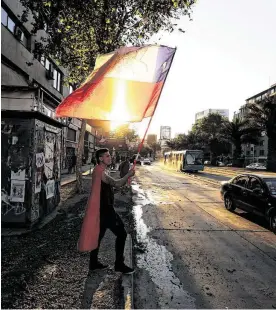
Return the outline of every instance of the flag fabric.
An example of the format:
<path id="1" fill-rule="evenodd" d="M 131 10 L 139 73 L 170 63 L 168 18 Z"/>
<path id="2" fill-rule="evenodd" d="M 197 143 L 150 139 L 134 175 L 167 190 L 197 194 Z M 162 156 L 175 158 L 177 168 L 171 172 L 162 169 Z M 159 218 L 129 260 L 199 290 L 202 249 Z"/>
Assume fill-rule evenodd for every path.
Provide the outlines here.
<path id="1" fill-rule="evenodd" d="M 104 120 L 130 122 L 140 122 L 143 118 L 152 116 L 155 109 L 162 90 L 163 85 L 170 68 L 176 49 L 171 47 L 154 45 L 149 45 L 141 47 L 123 47 L 112 53 L 103 55 L 97 58 L 94 70 L 80 87 L 63 100 L 56 111 L 56 117 L 71 117 L 94 120 Z"/>
<path id="2" fill-rule="evenodd" d="M 90 252 L 98 247 L 100 226 L 100 199 L 101 185 L 102 173 L 104 172 L 104 168 L 100 165 L 96 165 L 93 171 L 92 176 L 92 186 L 90 196 L 88 201 L 79 239 L 77 245 L 78 251 L 83 252 Z"/>

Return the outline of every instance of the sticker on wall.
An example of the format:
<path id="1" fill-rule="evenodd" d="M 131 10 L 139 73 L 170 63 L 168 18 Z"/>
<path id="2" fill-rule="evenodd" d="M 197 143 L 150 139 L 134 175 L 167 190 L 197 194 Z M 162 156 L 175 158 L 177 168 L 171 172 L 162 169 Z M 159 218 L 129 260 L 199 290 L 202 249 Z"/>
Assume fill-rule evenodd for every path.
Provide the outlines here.
<path id="1" fill-rule="evenodd" d="M 25 169 L 23 170 L 18 170 L 18 172 L 11 171 L 11 180 L 18 180 L 25 181 Z"/>
<path id="2" fill-rule="evenodd" d="M 53 177 L 54 156 L 54 143 L 53 139 L 49 139 L 51 138 L 50 136 L 48 140 L 46 138 L 45 145 L 45 162 L 44 171 L 47 178 L 49 179 Z"/>
<path id="3" fill-rule="evenodd" d="M 12 145 L 13 145 L 17 144 L 18 140 L 18 137 L 16 136 L 12 136 Z"/>
<path id="4" fill-rule="evenodd" d="M 31 208 L 31 222 L 32 222 L 36 221 L 39 217 L 39 205 L 32 205 Z"/>
<path id="5" fill-rule="evenodd" d="M 53 169 L 54 163 L 52 162 L 47 162 L 49 163 L 45 163 L 44 170 L 45 175 L 47 178 L 48 179 L 52 178 L 53 176 Z"/>
<path id="6" fill-rule="evenodd" d="M 35 175 L 35 193 L 39 193 L 41 190 L 41 179 L 42 173 L 40 172 L 36 172 Z"/>
<path id="7" fill-rule="evenodd" d="M 25 194 L 25 181 L 17 180 L 11 180 L 11 188 L 10 197 L 10 201 L 15 202 L 24 202 Z"/>
<path id="8" fill-rule="evenodd" d="M 37 153 L 36 156 L 36 167 L 39 168 L 43 166 L 44 164 L 44 154 L 42 153 Z"/>
<path id="9" fill-rule="evenodd" d="M 46 192 L 46 199 L 48 199 L 54 196 L 55 186 L 55 181 L 53 180 L 49 180 L 46 184 L 45 188 Z"/>

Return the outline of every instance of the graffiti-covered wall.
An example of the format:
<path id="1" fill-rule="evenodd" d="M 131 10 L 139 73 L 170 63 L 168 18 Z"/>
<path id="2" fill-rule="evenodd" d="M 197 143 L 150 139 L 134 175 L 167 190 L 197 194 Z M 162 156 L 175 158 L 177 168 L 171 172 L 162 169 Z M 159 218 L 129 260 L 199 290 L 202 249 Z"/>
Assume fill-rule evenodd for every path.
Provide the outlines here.
<path id="1" fill-rule="evenodd" d="M 34 120 L 2 119 L 1 128 L 1 167 L 2 171 L 1 176 L 1 208 L 2 222 L 23 223 L 27 222 L 28 210 L 28 206 L 30 203 L 30 199 L 32 172 L 32 158 L 33 156 L 31 148 L 33 138 L 32 133 L 32 129 L 34 125 Z"/>
<path id="2" fill-rule="evenodd" d="M 5 226 L 18 225 L 30 226 L 37 222 L 53 211 L 60 201 L 60 175 L 61 129 L 36 119 L 24 119 L 4 118 L 2 121 L 2 152 L 1 156 L 2 172 L 2 189 L 1 203 L 2 222 Z"/>

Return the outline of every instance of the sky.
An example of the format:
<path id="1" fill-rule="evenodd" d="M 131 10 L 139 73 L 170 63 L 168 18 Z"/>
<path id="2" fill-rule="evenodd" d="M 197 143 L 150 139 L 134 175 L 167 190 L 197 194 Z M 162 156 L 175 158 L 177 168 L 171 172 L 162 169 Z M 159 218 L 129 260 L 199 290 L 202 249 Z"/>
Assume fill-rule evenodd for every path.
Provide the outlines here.
<path id="1" fill-rule="evenodd" d="M 193 8 L 192 21 L 189 21 L 188 17 L 182 17 L 178 26 L 185 30 L 185 33 L 177 31 L 171 34 L 164 33 L 158 43 L 178 48 L 148 133 L 156 133 L 159 138 L 161 125 L 172 127 L 172 134 L 179 133 L 187 133 L 191 128 L 197 112 L 211 108 L 229 109 L 231 121 L 234 112 L 239 110 L 240 106 L 244 104 L 246 99 L 268 88 L 276 82 L 276 42 L 275 38 L 276 20 L 275 16 L 276 8 L 276 0 L 199 0 Z M 141 137 L 144 133 L 148 120 L 144 120 L 141 124 L 134 125 Z"/>

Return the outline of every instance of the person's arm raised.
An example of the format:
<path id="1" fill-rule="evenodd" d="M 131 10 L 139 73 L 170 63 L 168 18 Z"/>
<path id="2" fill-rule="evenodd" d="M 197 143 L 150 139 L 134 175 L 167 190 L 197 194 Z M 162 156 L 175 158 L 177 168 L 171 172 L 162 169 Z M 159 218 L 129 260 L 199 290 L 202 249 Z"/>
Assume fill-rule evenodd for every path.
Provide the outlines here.
<path id="1" fill-rule="evenodd" d="M 123 178 L 119 179 L 115 179 L 113 178 L 104 171 L 102 174 L 102 181 L 105 183 L 109 184 L 114 187 L 119 188 L 126 184 L 128 179 L 133 176 L 135 175 L 135 170 L 131 169 Z"/>

